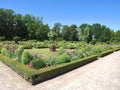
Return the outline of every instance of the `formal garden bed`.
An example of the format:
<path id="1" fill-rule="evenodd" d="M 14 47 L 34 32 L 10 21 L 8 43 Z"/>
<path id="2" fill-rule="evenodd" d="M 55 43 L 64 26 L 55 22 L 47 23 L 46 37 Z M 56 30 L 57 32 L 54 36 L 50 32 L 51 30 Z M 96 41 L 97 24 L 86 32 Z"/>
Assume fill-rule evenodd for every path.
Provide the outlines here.
<path id="1" fill-rule="evenodd" d="M 9 42 L 1 42 L 0 45 L 0 52 L 1 50 L 0 59 L 1 61 L 10 67 L 23 77 L 28 81 L 32 83 L 32 84 L 36 84 L 40 82 L 44 81 L 62 74 L 86 64 L 91 62 L 95 60 L 97 60 L 98 57 L 102 57 L 111 53 L 115 51 L 120 50 L 120 46 L 118 45 L 110 44 L 112 45 L 106 44 L 101 44 L 99 43 L 95 45 L 85 43 L 75 42 L 68 42 L 64 41 L 58 42 L 54 42 L 54 43 L 49 41 L 41 42 L 35 41 L 21 42 L 17 43 L 11 42 L 7 41 Z"/>

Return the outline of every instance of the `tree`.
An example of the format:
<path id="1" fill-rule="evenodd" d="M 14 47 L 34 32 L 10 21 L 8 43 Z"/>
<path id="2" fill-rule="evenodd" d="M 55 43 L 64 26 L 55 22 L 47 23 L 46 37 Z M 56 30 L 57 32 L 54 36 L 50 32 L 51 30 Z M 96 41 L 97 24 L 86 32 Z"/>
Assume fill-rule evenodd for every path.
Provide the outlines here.
<path id="1" fill-rule="evenodd" d="M 63 28 L 62 32 L 62 36 L 63 40 L 70 41 L 71 29 L 68 25 L 64 25 Z"/>
<path id="2" fill-rule="evenodd" d="M 24 38 L 28 37 L 27 36 L 27 32 L 28 34 L 26 27 L 25 28 L 25 23 L 23 21 L 23 16 L 20 14 L 15 14 L 14 19 L 14 36 L 18 36 L 23 39 Z"/>
<path id="3" fill-rule="evenodd" d="M 116 41 L 119 42 L 120 42 L 120 30 L 118 30 L 117 32 L 116 30 L 115 37 Z"/>
<path id="4" fill-rule="evenodd" d="M 55 32 L 51 31 L 48 33 L 49 40 L 55 40 L 57 38 L 57 34 Z"/>
<path id="5" fill-rule="evenodd" d="M 75 24 L 73 24 L 69 27 L 71 28 L 70 40 L 73 41 L 77 41 L 78 40 L 78 36 L 77 27 Z"/>
<path id="6" fill-rule="evenodd" d="M 79 41 L 84 41 L 88 43 L 92 40 L 92 35 L 93 37 L 91 26 L 87 24 L 82 24 L 78 29 L 78 35 Z"/>
<path id="7" fill-rule="evenodd" d="M 48 24 L 44 25 L 45 24 L 39 24 L 39 25 L 36 31 L 36 36 L 37 40 L 47 40 L 48 39 L 48 35 L 47 35 L 50 31 Z"/>
<path id="8" fill-rule="evenodd" d="M 102 29 L 101 24 L 97 23 L 92 25 L 92 29 L 94 37 L 97 41 L 101 41 L 99 39 L 102 33 L 101 34 Z"/>
<path id="9" fill-rule="evenodd" d="M 13 21 L 14 15 L 14 11 L 10 9 L 0 9 L 0 35 L 4 36 L 7 38 L 5 39 L 11 40 L 14 35 L 14 32 L 13 34 L 14 30 Z"/>
<path id="10" fill-rule="evenodd" d="M 55 23 L 53 29 L 51 30 L 57 34 L 57 37 L 61 37 L 61 32 L 62 24 L 60 23 Z"/>

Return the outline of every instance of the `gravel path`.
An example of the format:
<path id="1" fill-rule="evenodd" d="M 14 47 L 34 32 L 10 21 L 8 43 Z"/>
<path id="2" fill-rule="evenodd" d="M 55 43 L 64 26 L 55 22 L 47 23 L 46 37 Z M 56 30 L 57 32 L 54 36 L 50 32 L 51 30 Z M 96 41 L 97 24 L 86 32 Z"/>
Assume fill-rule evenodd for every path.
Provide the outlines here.
<path id="1" fill-rule="evenodd" d="M 34 86 L 32 85 L 8 67 L 1 62 L 0 63 L 0 90 L 120 90 L 120 51 L 116 52 L 115 52 L 107 56 L 96 61 L 79 68 L 65 74 L 50 80 L 44 82 L 36 85 Z"/>

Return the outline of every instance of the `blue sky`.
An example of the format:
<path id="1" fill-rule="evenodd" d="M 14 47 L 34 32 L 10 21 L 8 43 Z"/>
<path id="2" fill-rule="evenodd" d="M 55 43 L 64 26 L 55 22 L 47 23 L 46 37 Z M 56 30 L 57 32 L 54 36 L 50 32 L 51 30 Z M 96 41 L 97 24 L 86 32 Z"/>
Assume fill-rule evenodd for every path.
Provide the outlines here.
<path id="1" fill-rule="evenodd" d="M 44 23 L 48 23 L 50 27 L 54 25 L 54 23 L 59 22 L 63 24 L 64 25 L 68 25 L 75 24 L 78 26 L 83 23 L 93 24 L 94 23 L 100 23 L 109 27 L 112 29 L 116 30 L 120 29 L 120 0 L 0 0 L 0 8 L 5 8 L 14 10 L 17 13 L 23 14 L 23 15 L 27 13 L 32 14 L 32 15 L 41 17 L 42 15 Z"/>

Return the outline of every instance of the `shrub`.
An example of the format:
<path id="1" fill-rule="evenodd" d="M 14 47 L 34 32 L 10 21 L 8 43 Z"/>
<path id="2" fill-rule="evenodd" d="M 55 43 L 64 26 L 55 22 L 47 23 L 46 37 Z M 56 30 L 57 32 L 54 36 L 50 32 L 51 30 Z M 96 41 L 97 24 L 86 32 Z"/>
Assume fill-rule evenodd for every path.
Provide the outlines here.
<path id="1" fill-rule="evenodd" d="M 82 50 L 78 50 L 77 55 L 79 58 L 79 59 L 84 57 L 84 54 Z"/>
<path id="2" fill-rule="evenodd" d="M 6 48 L 2 48 L 1 51 L 2 54 L 8 56 L 8 50 Z"/>
<path id="3" fill-rule="evenodd" d="M 14 43 L 18 43 L 19 40 L 20 42 L 20 37 L 19 36 L 15 36 L 14 38 L 13 36 L 13 40 L 16 42 Z"/>
<path id="4" fill-rule="evenodd" d="M 22 64 L 28 64 L 30 61 L 30 56 L 28 52 L 29 51 L 24 50 L 22 54 Z"/>
<path id="5" fill-rule="evenodd" d="M 32 65 L 33 68 L 37 69 L 41 68 L 45 66 L 45 62 L 38 57 L 36 56 L 34 56 L 34 60 L 31 61 Z"/>
<path id="6" fill-rule="evenodd" d="M 32 49 L 33 46 L 31 42 L 26 42 L 28 43 L 25 43 L 23 47 L 25 48 L 23 49 Z"/>
<path id="7" fill-rule="evenodd" d="M 94 38 L 91 42 L 91 44 L 95 45 L 97 42 L 96 38 L 95 40 Z"/>
<path id="8" fill-rule="evenodd" d="M 63 54 L 58 56 L 56 63 L 59 64 L 63 63 L 70 62 L 70 57 L 67 53 L 63 53 Z"/>
<path id="9" fill-rule="evenodd" d="M 101 53 L 102 52 L 102 48 L 98 46 L 96 48 L 95 46 L 94 52 L 97 53 Z"/>
<path id="10" fill-rule="evenodd" d="M 60 47 L 58 54 L 58 55 L 62 55 L 65 51 L 63 47 Z"/>
<path id="11" fill-rule="evenodd" d="M 48 66 L 55 65 L 57 60 L 56 59 L 55 57 L 51 57 L 45 61 L 46 66 Z"/>
<path id="12" fill-rule="evenodd" d="M 1 36 L 0 39 L 0 41 L 4 41 L 5 40 L 5 36 Z"/>
<path id="13" fill-rule="evenodd" d="M 22 54 L 24 50 L 23 46 L 19 46 L 15 51 L 15 60 L 19 61 L 20 62 Z"/>

